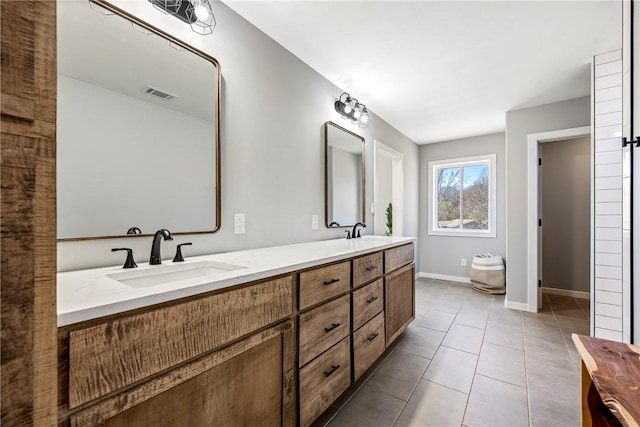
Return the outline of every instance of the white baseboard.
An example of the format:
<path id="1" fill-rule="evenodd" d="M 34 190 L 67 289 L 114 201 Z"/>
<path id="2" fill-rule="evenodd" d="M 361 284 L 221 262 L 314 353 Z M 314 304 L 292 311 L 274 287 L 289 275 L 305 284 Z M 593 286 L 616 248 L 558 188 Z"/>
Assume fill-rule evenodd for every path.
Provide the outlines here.
<path id="1" fill-rule="evenodd" d="M 432 273 L 419 272 L 416 275 L 417 278 L 429 278 L 434 279 L 451 281 L 465 283 L 471 283 L 469 278 L 457 276 L 444 275 Z"/>
<path id="2" fill-rule="evenodd" d="M 547 294 L 563 296 L 578 298 L 583 299 L 590 299 L 590 294 L 589 292 L 570 290 L 548 287 L 542 287 L 542 292 Z"/>
<path id="3" fill-rule="evenodd" d="M 523 311 L 532 311 L 529 309 L 529 305 L 528 303 L 524 303 L 514 302 L 510 301 L 505 298 L 504 304 L 505 308 L 513 309 Z M 537 312 L 537 308 L 536 310 L 533 312 Z"/>

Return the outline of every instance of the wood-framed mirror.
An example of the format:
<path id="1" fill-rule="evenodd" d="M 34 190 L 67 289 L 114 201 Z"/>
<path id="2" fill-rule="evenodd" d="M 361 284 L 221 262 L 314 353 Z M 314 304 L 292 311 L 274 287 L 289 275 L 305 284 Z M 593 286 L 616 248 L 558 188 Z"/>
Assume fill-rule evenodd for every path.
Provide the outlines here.
<path id="1" fill-rule="evenodd" d="M 324 126 L 325 164 L 325 224 L 327 228 L 342 227 L 351 227 L 358 222 L 364 223 L 366 218 L 365 205 L 365 138 L 354 133 L 328 120 Z"/>
<path id="2" fill-rule="evenodd" d="M 57 237 L 62 241 L 151 235 L 160 228 L 166 228 L 175 234 L 215 233 L 221 225 L 220 162 L 220 125 L 221 71 L 217 60 L 104 0 L 57 1 L 58 85 L 57 153 Z"/>

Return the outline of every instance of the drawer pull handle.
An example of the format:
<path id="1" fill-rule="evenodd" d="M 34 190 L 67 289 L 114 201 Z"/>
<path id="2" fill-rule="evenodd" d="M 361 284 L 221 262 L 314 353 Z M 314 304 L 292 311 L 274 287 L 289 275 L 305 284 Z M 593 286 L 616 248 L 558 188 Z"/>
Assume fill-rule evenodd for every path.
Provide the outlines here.
<path id="1" fill-rule="evenodd" d="M 378 333 L 374 333 L 372 334 L 367 338 L 369 342 L 371 342 L 376 339 L 379 335 Z"/>
<path id="2" fill-rule="evenodd" d="M 328 377 L 332 375 L 336 370 L 340 368 L 340 365 L 332 365 L 332 367 L 329 371 L 325 371 L 324 373 L 325 377 Z"/>
<path id="3" fill-rule="evenodd" d="M 377 300 L 379 298 L 376 296 L 374 296 L 369 299 L 365 301 L 367 302 L 365 303 L 370 304 Z"/>
<path id="4" fill-rule="evenodd" d="M 337 322 L 336 323 L 332 323 L 332 325 L 331 326 L 327 328 L 326 326 L 324 329 L 326 334 L 327 333 L 328 333 L 341 325 L 341 323 Z"/>
<path id="5" fill-rule="evenodd" d="M 368 271 L 372 271 L 377 269 L 379 267 L 374 265 L 372 266 L 370 266 L 365 269 Z"/>
<path id="6" fill-rule="evenodd" d="M 336 278 L 326 281 L 323 282 L 325 286 L 328 286 L 332 284 L 340 281 L 340 279 Z"/>

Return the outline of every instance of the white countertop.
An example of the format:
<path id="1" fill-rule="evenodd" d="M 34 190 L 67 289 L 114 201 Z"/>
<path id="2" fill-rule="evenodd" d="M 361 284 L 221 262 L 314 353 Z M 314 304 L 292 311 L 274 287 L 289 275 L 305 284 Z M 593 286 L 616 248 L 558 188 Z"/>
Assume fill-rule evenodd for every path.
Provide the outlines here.
<path id="1" fill-rule="evenodd" d="M 189 257 L 182 265 L 202 261 L 213 261 L 245 267 L 241 269 L 223 272 L 210 277 L 201 277 L 147 287 L 131 287 L 109 277 L 106 275 L 131 271 L 118 266 L 57 273 L 57 315 L 58 326 L 63 326 L 177 299 L 278 275 L 411 242 L 416 239 L 404 237 L 364 236 L 359 239 L 338 239 L 248 250 L 193 257 Z M 163 267 L 143 263 L 135 271 L 151 270 Z M 175 264 L 165 259 L 163 266 Z"/>

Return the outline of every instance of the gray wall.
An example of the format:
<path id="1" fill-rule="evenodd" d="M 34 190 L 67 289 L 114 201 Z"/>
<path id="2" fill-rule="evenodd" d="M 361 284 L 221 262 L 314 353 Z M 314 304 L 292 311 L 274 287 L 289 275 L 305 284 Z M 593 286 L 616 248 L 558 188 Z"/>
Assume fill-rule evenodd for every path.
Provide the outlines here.
<path id="1" fill-rule="evenodd" d="M 420 253 L 419 271 L 423 273 L 469 278 L 472 257 L 478 253 L 491 252 L 505 257 L 506 232 L 505 227 L 505 194 L 506 190 L 505 171 L 505 133 L 499 133 L 420 146 L 420 237 L 419 241 Z M 428 198 L 428 162 L 432 161 L 474 156 L 496 153 L 496 185 L 497 189 L 496 210 L 496 219 L 497 223 L 496 238 L 474 237 L 442 236 L 428 235 L 428 210 L 430 205 Z M 467 258 L 467 267 L 460 266 L 460 258 Z"/>
<path id="2" fill-rule="evenodd" d="M 186 256 L 344 237 L 343 231 L 321 227 L 317 230 L 311 230 L 311 214 L 318 214 L 322 225 L 324 213 L 324 166 L 323 123 L 332 120 L 366 138 L 366 206 L 373 200 L 373 146 L 374 137 L 404 154 L 404 229 L 407 236 L 418 236 L 418 188 L 415 184 L 418 180 L 418 146 L 374 114 L 369 129 L 359 129 L 347 123 L 334 111 L 333 103 L 342 91 L 220 2 L 212 2 L 218 25 L 213 34 L 203 37 L 192 32 L 189 27 L 172 17 L 161 14 L 148 3 L 119 0 L 113 2 L 120 7 L 215 57 L 220 63 L 223 77 L 221 138 L 222 146 L 222 227 L 218 233 L 206 235 L 179 236 L 172 242 L 163 243 L 163 258 L 171 258 L 176 243 L 190 241 L 194 244 L 185 251 Z M 58 243 L 58 271 L 119 264 L 122 260 L 122 254 L 111 254 L 110 248 L 120 246 L 132 247 L 139 263 L 148 260 L 151 238 L 143 237 Z M 233 217 L 235 213 L 246 213 L 246 235 L 233 234 Z M 372 224 L 373 217 L 367 208 L 367 223 Z M 188 186 L 189 176 L 182 178 Z M 364 232 L 371 234 L 372 226 Z"/>
<path id="3" fill-rule="evenodd" d="M 518 110 L 508 111 L 506 115 L 506 154 L 507 162 L 506 179 L 508 183 L 507 194 L 507 221 L 506 226 L 509 231 L 506 244 L 506 252 L 508 263 L 506 271 L 507 277 L 507 301 L 512 302 L 526 304 L 528 299 L 527 292 L 527 251 L 528 245 L 526 220 L 527 216 L 527 138 L 530 134 L 572 128 L 590 125 L 590 97 L 583 97 L 576 99 Z"/>
<path id="4" fill-rule="evenodd" d="M 555 141 L 541 144 L 541 156 L 543 160 L 541 171 L 542 183 L 541 187 L 543 224 L 542 231 L 542 248 L 543 286 L 585 292 L 590 292 L 590 226 L 591 180 L 590 176 L 591 162 L 591 145 L 589 137 Z"/>

